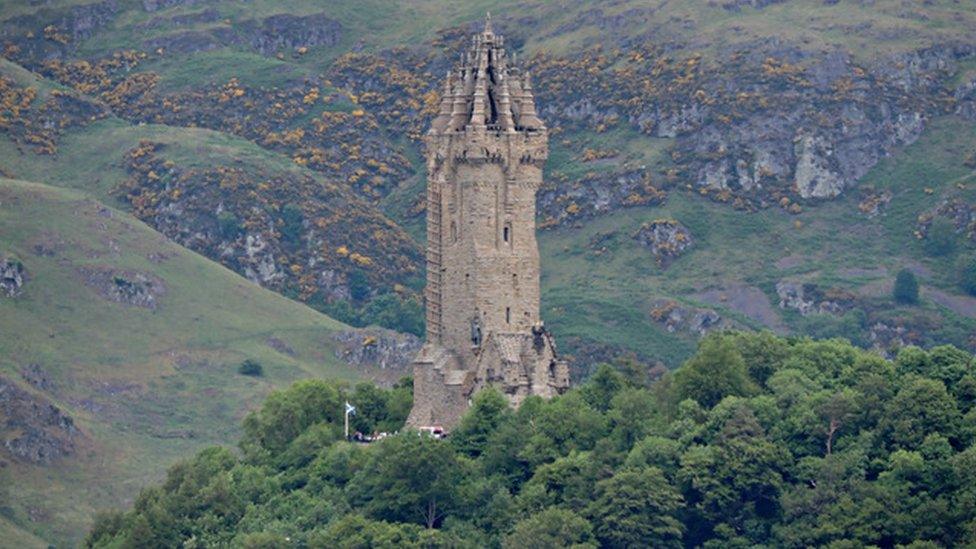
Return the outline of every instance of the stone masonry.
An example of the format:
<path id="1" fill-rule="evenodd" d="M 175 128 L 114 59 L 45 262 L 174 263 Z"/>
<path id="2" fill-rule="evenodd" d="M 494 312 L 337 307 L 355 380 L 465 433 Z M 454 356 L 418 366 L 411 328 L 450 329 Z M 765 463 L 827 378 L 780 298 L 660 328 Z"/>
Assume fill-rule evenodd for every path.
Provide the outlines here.
<path id="1" fill-rule="evenodd" d="M 473 36 L 470 50 L 462 55 L 460 66 L 447 74 L 439 112 L 426 136 L 428 180 L 427 191 L 427 230 L 426 341 L 414 362 L 414 405 L 407 425 L 454 427 L 477 390 L 490 385 L 501 390 L 515 407 L 529 394 L 548 398 L 568 389 L 568 366 L 557 358 L 554 339 L 540 321 L 539 256 L 535 235 L 535 195 L 542 181 L 542 168 L 548 156 L 548 132 L 536 113 L 529 74 L 515 67 L 503 48 L 503 37 L 493 33 L 489 16 L 484 31 Z"/>

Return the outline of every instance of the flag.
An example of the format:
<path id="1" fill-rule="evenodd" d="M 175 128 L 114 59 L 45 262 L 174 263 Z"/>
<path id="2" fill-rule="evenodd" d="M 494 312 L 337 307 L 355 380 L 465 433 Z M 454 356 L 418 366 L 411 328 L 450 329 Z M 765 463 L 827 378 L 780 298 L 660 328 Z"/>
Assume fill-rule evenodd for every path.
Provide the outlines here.
<path id="1" fill-rule="evenodd" d="M 345 410 L 347 415 L 355 415 L 356 408 L 349 403 L 345 401 Z"/>

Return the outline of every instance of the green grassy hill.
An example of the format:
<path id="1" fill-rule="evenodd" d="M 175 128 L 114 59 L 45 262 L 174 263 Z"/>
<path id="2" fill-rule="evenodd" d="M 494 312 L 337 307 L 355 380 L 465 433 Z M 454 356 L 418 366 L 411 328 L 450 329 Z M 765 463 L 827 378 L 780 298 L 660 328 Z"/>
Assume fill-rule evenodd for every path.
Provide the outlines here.
<path id="1" fill-rule="evenodd" d="M 339 325 L 175 245 L 130 216 L 240 273 L 249 272 L 248 237 L 262 237 L 275 270 L 264 286 L 354 323 L 377 321 L 419 333 L 425 166 L 419 141 L 439 94 L 439 79 L 487 12 L 533 74 L 540 109 L 553 135 L 540 204 L 543 316 L 581 377 L 601 360 L 632 353 L 645 363 L 674 367 L 690 355 L 702 333 L 726 327 L 769 328 L 789 335 L 842 336 L 882 352 L 904 344 L 976 346 L 976 300 L 960 288 L 960 266 L 976 254 L 976 140 L 970 84 L 976 77 L 976 9 L 966 1 L 835 3 L 725 0 L 712 2 L 545 0 L 303 1 L 57 0 L 41 3 L 0 0 L 0 175 L 49 185 L 6 182 L 0 213 L 0 252 L 24 263 L 29 277 L 22 297 L 0 300 L 0 375 L 72 416 L 83 433 L 74 456 L 51 467 L 7 466 L 19 483 L 0 520 L 52 540 L 74 539 L 94 507 L 115 503 L 159 474 L 161 464 L 203 444 L 231 440 L 240 415 L 272 387 L 306 376 L 352 375 L 335 362 L 327 334 Z M 149 273 L 165 287 L 154 310 L 105 300 L 115 282 L 113 272 Z M 806 197 L 793 177 L 806 135 L 818 137 L 811 161 L 845 184 L 836 197 Z M 674 257 L 656 257 L 645 241 L 655 226 L 682 227 L 691 243 Z M 919 304 L 894 304 L 890 287 L 899 269 L 913 270 L 923 287 Z M 933 217 L 953 223 L 952 250 L 937 256 L 926 252 Z M 252 356 L 266 365 L 265 379 L 235 375 L 235 364 Z M 24 373 L 50 376 L 54 389 L 37 389 Z M 61 520 L 72 526 L 62 535 L 52 526 Z M 758 187 L 743 187 L 742 176 L 753 176 Z"/>
<path id="2" fill-rule="evenodd" d="M 948 200 L 969 201 L 966 189 L 976 145 L 971 122 L 952 113 L 958 88 L 974 77 L 973 35 L 976 15 L 969 5 L 949 1 L 907 6 L 900 2 L 817 4 L 794 1 L 685 3 L 497 0 L 470 2 L 250 2 L 100 2 L 65 0 L 32 7 L 4 3 L 0 16 L 8 25 L 5 75 L 42 93 L 69 87 L 109 106 L 104 120 L 65 127 L 53 155 L 31 155 L 21 143 L 0 143 L 0 166 L 14 176 L 82 189 L 123 208 L 118 186 L 133 174 L 121 154 L 146 139 L 168 146 L 166 160 L 183 167 L 271 166 L 275 170 L 310 173 L 358 193 L 377 216 L 384 213 L 415 239 L 402 264 L 414 264 L 422 243 L 423 162 L 416 136 L 424 127 L 441 72 L 486 12 L 538 77 L 540 104 L 554 135 L 548 173 L 556 197 L 539 218 L 553 227 L 542 233 L 546 317 L 564 335 L 564 351 L 586 358 L 628 351 L 673 366 L 686 356 L 700 333 L 688 320 L 715 310 L 719 326 L 770 327 L 786 333 L 841 334 L 882 349 L 898 344 L 946 341 L 969 346 L 974 306 L 958 287 L 957 264 L 972 252 L 971 232 L 959 221 L 958 247 L 950 256 L 928 257 L 918 242 L 919 220 Z M 788 167 L 758 192 L 702 186 L 715 171 L 764 152 L 737 149 L 762 145 L 764 129 L 788 117 L 792 126 L 765 139 L 798 140 L 796 131 L 823 132 L 832 149 L 823 156 L 854 156 L 842 197 L 832 201 L 799 198 Z M 623 199 L 592 215 L 587 201 L 571 201 L 573 189 L 591 184 L 600 192 L 613 192 L 616 177 L 640 170 L 667 195 L 662 204 L 628 207 Z M 687 228 L 695 244 L 665 269 L 633 238 L 642 225 L 658 219 L 676 220 Z M 332 234 L 323 247 L 366 254 L 373 288 L 394 289 L 415 304 L 422 279 L 417 272 L 378 272 L 378 240 L 337 241 Z M 333 311 L 367 308 L 369 299 L 344 298 L 343 281 L 322 296 L 298 276 L 278 290 Z M 925 289 L 919 307 L 892 307 L 885 290 L 902 267 L 915 270 Z M 821 303 L 841 303 L 827 315 L 780 308 L 777 284 L 806 285 Z M 852 137 L 832 122 L 883 118 Z M 887 120 L 870 108 L 883 99 L 885 109 L 908 108 Z M 715 141 L 695 141 L 695 136 L 725 132 Z M 691 107 L 715 111 L 684 119 Z M 917 113 L 922 126 L 898 126 Z M 301 264 L 293 250 L 282 250 L 290 263 Z M 806 111 L 789 111 L 789 105 L 806 101 Z"/>
<path id="3" fill-rule="evenodd" d="M 345 325 L 253 284 L 202 257 L 177 246 L 127 214 L 105 206 L 83 193 L 22 181 L 0 180 L 0 255 L 22 263 L 26 279 L 18 297 L 0 297 L 0 375 L 45 404 L 51 403 L 72 419 L 78 430 L 72 451 L 47 466 L 30 464 L 1 453 L 5 524 L 14 524 L 47 540 L 62 543 L 77 541 L 95 509 L 122 505 L 150 480 L 159 478 L 167 465 L 201 447 L 233 441 L 244 412 L 259 404 L 270 390 L 307 377 L 355 378 L 356 374 L 338 360 L 330 336 Z M 151 307 L 130 304 L 114 287 L 149 279 L 154 301 Z M 237 373 L 238 364 L 249 357 L 264 365 L 264 377 L 247 377 Z M 1 435 L 9 440 L 23 433 L 6 431 Z"/>

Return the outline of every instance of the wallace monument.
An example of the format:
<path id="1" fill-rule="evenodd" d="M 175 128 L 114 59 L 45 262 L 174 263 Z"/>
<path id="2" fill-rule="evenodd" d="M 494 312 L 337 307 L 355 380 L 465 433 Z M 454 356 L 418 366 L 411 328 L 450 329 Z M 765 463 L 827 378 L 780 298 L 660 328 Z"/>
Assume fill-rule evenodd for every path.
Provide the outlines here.
<path id="1" fill-rule="evenodd" d="M 548 153 L 547 129 L 536 113 L 529 74 L 518 69 L 505 53 L 503 37 L 493 33 L 489 16 L 482 32 L 473 36 L 470 50 L 462 56 L 460 66 L 447 74 L 439 111 L 426 136 L 427 160 L 426 341 L 414 362 L 414 405 L 407 424 L 415 427 L 437 425 L 449 428 L 455 426 L 478 390 L 489 385 L 501 390 L 515 407 L 529 394 L 548 398 L 564 392 L 569 384 L 567 364 L 557 358 L 554 341 L 540 319 L 540 260 L 535 234 L 535 199 Z"/>

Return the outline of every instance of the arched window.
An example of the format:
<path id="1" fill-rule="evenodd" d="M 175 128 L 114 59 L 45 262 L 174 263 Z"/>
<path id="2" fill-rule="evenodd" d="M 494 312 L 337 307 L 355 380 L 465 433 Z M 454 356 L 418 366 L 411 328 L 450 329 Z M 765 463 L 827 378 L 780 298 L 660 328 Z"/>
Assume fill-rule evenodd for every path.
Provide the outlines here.
<path id="1" fill-rule="evenodd" d="M 505 315 L 506 323 L 510 324 L 511 320 L 511 312 L 510 307 L 506 307 L 505 311 Z"/>
<path id="2" fill-rule="evenodd" d="M 457 226 L 456 222 L 452 221 L 450 227 L 451 242 L 456 242 L 458 239 L 458 233 Z"/>
<path id="3" fill-rule="evenodd" d="M 509 226 L 505 226 L 503 230 L 503 241 L 507 243 L 510 241 L 510 228 Z"/>

